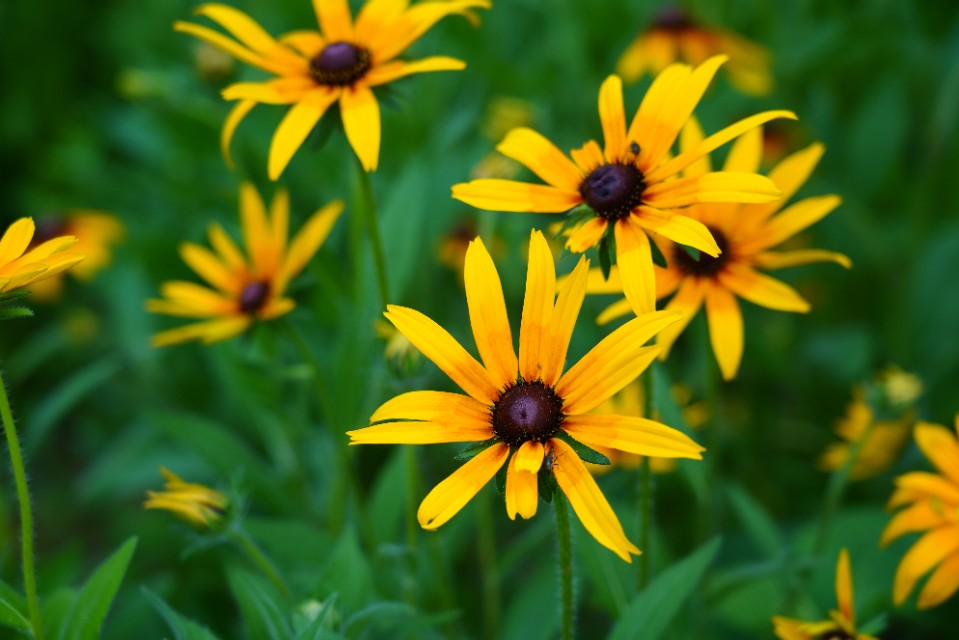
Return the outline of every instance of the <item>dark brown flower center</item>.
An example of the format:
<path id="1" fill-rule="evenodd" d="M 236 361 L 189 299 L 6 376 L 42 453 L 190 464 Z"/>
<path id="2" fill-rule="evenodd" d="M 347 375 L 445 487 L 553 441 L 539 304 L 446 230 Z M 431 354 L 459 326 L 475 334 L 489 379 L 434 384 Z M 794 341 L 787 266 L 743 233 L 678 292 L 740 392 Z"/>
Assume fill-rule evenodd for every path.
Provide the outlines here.
<path id="1" fill-rule="evenodd" d="M 636 166 L 629 164 L 605 164 L 593 170 L 580 186 L 580 192 L 586 203 L 600 216 L 612 222 L 625 217 L 642 202 L 642 196 L 646 186 L 643 175 Z"/>
<path id="2" fill-rule="evenodd" d="M 831 630 L 816 636 L 815 640 L 854 640 L 855 637 L 840 629 Z"/>
<path id="3" fill-rule="evenodd" d="M 681 7 L 668 5 L 659 9 L 653 24 L 653 29 L 661 29 L 665 30 L 678 31 L 692 27 L 693 23 L 691 18 L 687 12 Z"/>
<path id="4" fill-rule="evenodd" d="M 318 84 L 345 86 L 353 83 L 364 75 L 371 68 L 371 58 L 370 53 L 367 49 L 345 42 L 334 42 L 324 47 L 322 51 L 311 59 L 309 66 L 309 74 Z"/>
<path id="5" fill-rule="evenodd" d="M 265 282 L 252 282 L 245 285 L 240 294 L 239 299 L 239 307 L 241 312 L 249 314 L 254 314 L 261 309 L 269 297 L 270 289 L 269 283 Z"/>
<path id="6" fill-rule="evenodd" d="M 694 257 L 688 250 L 679 244 L 675 245 L 673 256 L 673 264 L 679 268 L 683 273 L 689 276 L 706 277 L 714 277 L 721 271 L 728 262 L 730 257 L 728 240 L 722 231 L 709 227 L 710 231 L 721 251 L 719 256 L 713 257 L 703 252 L 698 252 L 698 257 Z"/>
<path id="7" fill-rule="evenodd" d="M 504 391 L 493 407 L 491 420 L 494 432 L 499 439 L 513 446 L 517 446 L 527 441 L 534 440 L 544 442 L 556 434 L 562 422 L 562 400 L 552 389 L 539 381 L 529 382 L 522 381 Z"/>

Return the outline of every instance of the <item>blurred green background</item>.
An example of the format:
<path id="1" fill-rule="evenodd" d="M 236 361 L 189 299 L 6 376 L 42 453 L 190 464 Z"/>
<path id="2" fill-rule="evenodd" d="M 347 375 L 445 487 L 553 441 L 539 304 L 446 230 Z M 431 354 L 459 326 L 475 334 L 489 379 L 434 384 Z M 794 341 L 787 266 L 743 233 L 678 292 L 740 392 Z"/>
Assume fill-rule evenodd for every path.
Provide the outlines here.
<path id="1" fill-rule="evenodd" d="M 176 254 L 180 241 L 205 242 L 205 227 L 216 219 L 238 236 L 236 196 L 241 178 L 272 192 L 265 175 L 267 143 L 284 109 L 260 106 L 239 129 L 232 144 L 238 172 L 229 171 L 218 152 L 218 132 L 229 107 L 217 94 L 229 81 L 263 76 L 241 65 L 216 66 L 195 40 L 170 28 L 196 5 L 180 0 L 0 4 L 0 212 L 5 226 L 17 218 L 89 207 L 114 212 L 127 228 L 110 267 L 85 286 L 70 280 L 59 304 L 35 304 L 36 318 L 6 323 L 0 336 L 0 358 L 24 440 L 35 505 L 41 596 L 78 584 L 125 539 L 137 535 L 140 543 L 104 631 L 106 638 L 171 638 L 148 592 L 225 638 L 264 637 L 237 600 L 237 571 L 254 569 L 221 538 L 192 531 L 169 514 L 141 509 L 145 490 L 160 488 L 159 465 L 231 493 L 247 529 L 285 574 L 296 594 L 289 611 L 302 611 L 307 600 L 333 602 L 351 637 L 551 638 L 557 635 L 553 524 L 547 504 L 532 522 L 510 522 L 492 485 L 438 533 L 407 532 L 403 509 L 455 469 L 455 446 L 415 447 L 418 482 L 409 487 L 403 446 L 352 450 L 359 507 L 344 507 L 343 431 L 364 425 L 375 406 L 400 391 L 451 385 L 430 363 L 388 364 L 372 327 L 381 310 L 368 258 L 358 273 L 350 250 L 354 180 L 352 152 L 341 133 L 300 150 L 280 182 L 291 191 L 294 228 L 322 204 L 339 197 L 349 204 L 328 242 L 295 287 L 299 308 L 282 324 L 305 337 L 321 367 L 304 360 L 279 326 L 268 325 L 228 344 L 151 349 L 148 336 L 178 322 L 146 314 L 144 304 L 166 279 L 195 279 Z M 792 108 L 801 120 L 777 126 L 793 151 L 821 139 L 828 152 L 799 196 L 839 193 L 844 205 L 802 236 L 805 243 L 850 255 L 854 269 L 815 265 L 782 273 L 814 304 L 807 317 L 744 306 L 747 335 L 743 366 L 706 428 L 721 430 L 716 458 L 724 497 L 708 525 L 697 519 L 697 463 L 680 463 L 680 473 L 657 477 L 655 537 L 649 551 L 654 577 L 718 532 L 724 539 L 718 556 L 664 638 L 768 638 L 818 516 L 828 478 L 815 464 L 856 384 L 892 362 L 923 378 L 920 416 L 947 425 L 959 409 L 959 192 L 954 188 L 959 169 L 959 12 L 953 2 L 699 1 L 688 5 L 703 22 L 728 28 L 772 49 L 776 89 L 763 99 L 736 94 L 722 73 L 697 110 L 708 132 L 764 108 Z M 443 238 L 464 219 L 475 219 L 484 238 L 502 237 L 496 257 L 515 327 L 519 325 L 528 230 L 551 219 L 471 211 L 448 194 L 497 143 L 480 132 L 491 100 L 509 96 L 530 102 L 534 127 L 566 150 L 600 135 L 595 93 L 627 44 L 659 8 L 657 3 L 496 0 L 477 29 L 458 17 L 443 21 L 410 50 L 415 57 L 442 53 L 468 61 L 465 72 L 422 74 L 397 84 L 384 114 L 380 169 L 372 177 L 390 269 L 391 301 L 423 311 L 473 348 L 459 275 L 436 260 Z M 850 547 L 861 621 L 888 614 L 886 638 L 943 638 L 959 614 L 959 598 L 926 613 L 891 605 L 891 575 L 912 538 L 878 549 L 894 475 L 928 465 L 912 443 L 892 470 L 851 487 L 824 552 L 803 561 L 811 576 L 799 612 L 820 618 L 835 605 L 832 583 L 838 548 Z M 581 637 L 604 637 L 635 593 L 633 572 L 576 526 Z M 699 318 L 658 376 L 686 383 L 704 397 L 704 324 Z M 316 24 L 307 0 L 233 2 L 275 35 Z M 0 496 L 0 578 L 20 586 L 16 498 L 6 473 Z M 635 477 L 617 470 L 600 481 L 632 540 L 636 538 Z M 570 353 L 576 358 L 606 333 L 591 321 L 609 300 L 587 300 Z M 503 597 L 497 622 L 481 604 L 492 565 Z M 637 106 L 649 79 L 626 90 L 627 113 Z M 492 538 L 476 534 L 483 518 L 493 521 Z M 332 401 L 319 410 L 317 384 Z M 566 253 L 558 267 L 568 271 L 576 261 Z"/>

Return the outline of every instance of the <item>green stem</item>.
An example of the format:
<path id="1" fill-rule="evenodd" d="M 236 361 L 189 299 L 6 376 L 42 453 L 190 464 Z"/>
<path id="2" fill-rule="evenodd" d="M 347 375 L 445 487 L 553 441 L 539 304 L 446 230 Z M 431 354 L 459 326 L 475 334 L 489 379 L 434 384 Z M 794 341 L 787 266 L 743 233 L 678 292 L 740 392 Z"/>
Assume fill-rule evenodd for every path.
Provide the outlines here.
<path id="1" fill-rule="evenodd" d="M 256 544 L 245 530 L 239 527 L 236 527 L 230 530 L 230 536 L 240 547 L 245 552 L 248 557 L 263 573 L 285 597 L 290 597 L 290 592 L 285 582 L 280 575 L 273 564 Z"/>
<path id="2" fill-rule="evenodd" d="M 652 522 L 652 484 L 650 460 L 647 456 L 642 460 L 639 471 L 639 488 L 640 500 L 639 511 L 640 515 L 639 544 L 643 554 L 637 560 L 638 582 L 639 589 L 642 590 L 647 586 L 649 577 L 649 545 Z M 646 371 L 643 377 L 643 398 L 644 416 L 652 421 L 657 419 L 657 408 L 655 403 L 654 386 L 654 371 L 651 365 Z"/>
<path id="3" fill-rule="evenodd" d="M 561 590 L 561 597 L 562 607 L 560 623 L 562 640 L 572 640 L 574 636 L 574 598 L 571 531 L 568 508 L 565 496 L 558 492 L 554 496 L 553 502 L 556 519 L 558 548 L 558 567 Z"/>
<path id="4" fill-rule="evenodd" d="M 706 334 L 703 350 L 705 401 L 711 415 L 706 427 L 706 451 L 704 457 L 706 484 L 706 498 L 702 504 L 700 530 L 700 536 L 703 540 L 715 534 L 719 527 L 721 500 L 719 473 L 722 451 L 722 410 L 719 389 L 718 367 L 715 362 L 708 333 Z"/>
<path id="5" fill-rule="evenodd" d="M 477 495 L 478 541 L 478 553 L 482 579 L 482 604 L 484 632 L 483 637 L 489 640 L 494 640 L 499 637 L 499 633 L 501 609 L 501 597 L 499 581 L 499 574 L 496 564 L 496 551 L 493 521 L 492 505 L 488 492 L 482 491 Z"/>
<path id="6" fill-rule="evenodd" d="M 4 380 L 0 371 L 0 413 L 7 439 L 20 508 L 23 577 L 33 635 L 36 640 L 40 640 L 44 637 L 35 577 L 33 538 L 33 517 L 23 458 Z"/>
<path id="7" fill-rule="evenodd" d="M 358 173 L 358 184 L 356 194 L 356 204 L 365 221 L 374 259 L 374 266 L 380 294 L 382 308 L 385 310 L 389 300 L 389 293 L 384 251 L 379 229 L 375 200 L 373 194 L 371 181 L 369 175 L 357 161 Z"/>

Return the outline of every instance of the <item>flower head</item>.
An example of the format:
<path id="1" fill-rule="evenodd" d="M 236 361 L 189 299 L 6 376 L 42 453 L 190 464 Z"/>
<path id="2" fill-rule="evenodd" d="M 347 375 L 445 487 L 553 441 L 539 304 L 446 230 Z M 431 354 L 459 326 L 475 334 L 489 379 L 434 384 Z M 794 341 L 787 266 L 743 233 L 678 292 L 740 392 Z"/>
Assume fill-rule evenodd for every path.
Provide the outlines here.
<path id="1" fill-rule="evenodd" d="M 397 57 L 442 18 L 452 14 L 468 14 L 471 9 L 490 7 L 489 0 L 443 0 L 419 3 L 409 8 L 407 1 L 385 2 L 373 0 L 366 2 L 354 21 L 350 12 L 348 0 L 312 0 L 320 30 L 299 30 L 274 38 L 243 12 L 222 4 L 200 5 L 196 13 L 212 20 L 232 35 L 233 39 L 205 26 L 180 21 L 174 24 L 175 29 L 201 39 L 256 67 L 273 74 L 274 78 L 260 82 L 241 82 L 230 85 L 222 92 L 225 99 L 239 101 L 224 123 L 221 142 L 224 155 L 229 162 L 228 147 L 235 129 L 256 104 L 292 105 L 273 136 L 268 159 L 268 171 L 271 179 L 276 180 L 327 110 L 338 102 L 346 136 L 367 172 L 375 170 L 378 163 L 380 140 L 380 110 L 373 89 L 414 73 L 464 69 L 465 63 L 442 55 L 406 62 Z"/>
<path id="2" fill-rule="evenodd" d="M 247 182 L 240 189 L 240 209 L 246 258 L 220 225 L 215 223 L 209 227 L 209 239 L 214 251 L 193 243 L 183 243 L 180 248 L 181 258 L 213 288 L 184 281 L 166 282 L 161 289 L 162 299 L 147 300 L 147 309 L 152 312 L 183 317 L 208 318 L 205 321 L 162 332 L 153 337 L 153 346 L 164 346 L 194 339 L 209 343 L 231 338 L 247 330 L 255 320 L 276 318 L 295 308 L 294 300 L 284 296 L 289 283 L 307 264 L 322 245 L 343 208 L 342 202 L 335 201 L 316 211 L 288 244 L 289 200 L 285 190 L 278 190 L 274 197 L 269 216 L 257 190 Z"/>
<path id="3" fill-rule="evenodd" d="M 855 617 L 853 585 L 848 551 L 842 548 L 837 565 L 835 586 L 838 606 L 837 610 L 830 611 L 830 620 L 813 622 L 806 622 L 777 616 L 773 617 L 776 636 L 782 640 L 878 640 L 873 636 L 857 632 Z"/>
<path id="4" fill-rule="evenodd" d="M 766 48 L 749 41 L 730 31 L 711 27 L 698 22 L 686 11 L 680 7 L 667 5 L 658 12 L 653 22 L 631 42 L 617 63 L 617 73 L 627 82 L 636 81 L 646 73 L 658 73 L 670 64 L 681 60 L 696 65 L 717 54 L 727 54 L 730 59 L 726 69 L 734 86 L 744 93 L 754 95 L 764 95 L 769 93 L 773 84 L 770 68 L 770 54 Z"/>
<path id="5" fill-rule="evenodd" d="M 680 432 L 652 420 L 621 415 L 586 415 L 638 376 L 656 358 L 658 348 L 641 346 L 676 317 L 670 313 L 654 312 L 629 321 L 599 343 L 573 366 L 563 373 L 570 337 L 584 297 L 588 262 L 583 258 L 556 297 L 554 262 L 543 234 L 532 232 L 525 298 L 520 328 L 518 356 L 514 348 L 499 276 L 484 243 L 477 238 L 467 251 L 465 271 L 466 293 L 473 333 L 483 365 L 473 358 L 453 337 L 425 315 L 405 307 L 389 305 L 386 317 L 427 357 L 468 394 L 416 390 L 391 399 L 376 410 L 369 427 L 348 432 L 352 444 L 424 444 L 458 442 L 480 442 L 471 459 L 429 493 L 418 508 L 418 520 L 424 528 L 434 530 L 454 516 L 506 465 L 505 499 L 508 516 L 530 518 L 537 512 L 540 479 L 557 482 L 587 530 L 602 544 L 627 561 L 640 551 L 627 539 L 615 515 L 577 453 L 577 447 L 603 446 L 641 455 L 700 459 L 703 449 Z"/>
<path id="6" fill-rule="evenodd" d="M 920 532 L 924 533 L 901 560 L 894 581 L 893 597 L 896 604 L 903 604 L 922 577 L 931 572 L 919 594 L 917 605 L 920 610 L 937 606 L 955 594 L 959 586 L 959 442 L 946 426 L 921 422 L 915 428 L 914 436 L 919 447 L 939 473 L 911 472 L 898 477 L 895 482 L 896 488 L 888 504 L 889 509 L 900 508 L 883 532 L 881 544 L 885 545 L 905 534 Z M 955 420 L 956 430 L 959 434 L 959 414 Z"/>
<path id="7" fill-rule="evenodd" d="M 20 218 L 7 228 L 0 240 L 0 295 L 24 288 L 36 282 L 56 275 L 84 260 L 84 254 L 71 250 L 77 242 L 77 238 L 72 236 L 62 236 L 49 238 L 35 247 L 29 248 L 34 237 L 36 229 L 33 218 Z"/>
<path id="8" fill-rule="evenodd" d="M 652 233 L 717 257 L 722 250 L 702 223 L 675 210 L 702 202 L 769 202 L 781 196 L 773 182 L 752 172 L 708 172 L 677 179 L 677 174 L 713 150 L 762 123 L 778 117 L 796 118 L 790 111 L 771 111 L 752 116 L 724 129 L 674 157 L 669 153 L 684 124 L 689 118 L 725 57 L 716 55 L 695 69 L 681 64 L 669 66 L 655 80 L 627 128 L 620 77 L 609 76 L 599 90 L 599 111 L 606 147 L 592 140 L 571 152 L 572 161 L 543 136 L 529 128 L 513 129 L 497 147 L 499 152 L 523 164 L 548 183 L 544 185 L 497 179 L 481 179 L 453 186 L 452 196 L 480 209 L 521 212 L 560 213 L 579 208 L 566 247 L 580 253 L 593 246 L 608 247 L 608 235 L 615 240 L 616 260 L 622 271 L 625 294 L 637 315 L 655 309 L 655 285 L 651 249 L 646 233 Z"/>
<path id="9" fill-rule="evenodd" d="M 815 249 L 772 251 L 776 247 L 827 215 L 841 203 L 838 196 L 830 195 L 805 198 L 783 209 L 783 205 L 803 185 L 823 154 L 823 146 L 817 143 L 786 158 L 770 171 L 769 177 L 785 195 L 782 199 L 772 203 L 735 205 L 721 204 L 697 204 L 685 209 L 687 218 L 705 226 L 723 252 L 717 256 L 693 253 L 661 234 L 656 242 L 667 262 L 665 270 L 656 266 L 655 295 L 660 298 L 675 294 L 665 308 L 682 314 L 684 319 L 663 331 L 657 339 L 665 357 L 672 345 L 701 307 L 705 306 L 711 343 L 724 379 L 735 378 L 742 358 L 744 335 L 742 314 L 737 297 L 778 311 L 807 312 L 810 306 L 795 290 L 784 283 L 761 273 L 759 269 L 776 269 L 829 260 L 850 268 L 850 260 L 841 254 Z M 754 128 L 739 139 L 730 151 L 724 167 L 726 172 L 749 172 L 758 170 L 762 151 L 762 131 Z M 599 272 L 593 272 L 588 289 L 589 293 L 611 293 L 627 285 L 616 273 L 604 282 Z M 693 119 L 684 130 L 681 149 L 698 149 L 702 144 L 702 131 Z M 685 180 L 711 175 L 710 160 L 705 156 L 685 170 Z M 598 320 L 602 323 L 628 313 L 631 305 L 623 300 L 606 309 Z"/>
<path id="10" fill-rule="evenodd" d="M 200 484 L 187 483 L 164 466 L 160 470 L 166 481 L 164 491 L 147 491 L 148 497 L 143 506 L 147 509 L 163 509 L 172 512 L 197 526 L 210 527 L 219 521 L 228 504 L 227 498 L 221 493 Z"/>

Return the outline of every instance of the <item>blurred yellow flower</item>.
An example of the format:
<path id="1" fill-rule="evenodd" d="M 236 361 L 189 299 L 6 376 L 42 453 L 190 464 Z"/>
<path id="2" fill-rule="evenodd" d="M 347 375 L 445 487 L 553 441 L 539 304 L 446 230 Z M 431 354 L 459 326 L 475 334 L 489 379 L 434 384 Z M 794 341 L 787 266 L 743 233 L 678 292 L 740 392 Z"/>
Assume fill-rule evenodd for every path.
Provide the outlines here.
<path id="1" fill-rule="evenodd" d="M 213 251 L 189 242 L 180 245 L 180 255 L 185 262 L 213 288 L 184 281 L 169 281 L 160 288 L 163 299 L 147 300 L 147 311 L 175 316 L 210 319 L 163 332 L 153 336 L 152 344 L 158 347 L 191 340 L 201 340 L 208 343 L 229 339 L 247 330 L 255 320 L 272 319 L 287 313 L 295 307 L 294 301 L 284 296 L 288 284 L 307 264 L 324 242 L 343 209 L 342 201 L 334 201 L 313 214 L 288 244 L 289 198 L 286 190 L 278 189 L 274 197 L 269 217 L 260 195 L 250 183 L 244 183 L 240 190 L 240 211 L 244 242 L 248 257 L 244 257 L 234 242 L 219 224 L 211 224 L 208 231 Z"/>
<path id="2" fill-rule="evenodd" d="M 603 251 L 613 239 L 627 298 L 638 315 L 655 310 L 655 285 L 651 249 L 647 233 L 658 234 L 716 257 L 722 251 L 703 224 L 685 214 L 688 206 L 703 202 L 743 202 L 766 203 L 781 197 L 780 190 L 768 179 L 749 171 L 695 173 L 679 179 L 677 174 L 728 141 L 774 118 L 796 118 L 790 111 L 768 111 L 737 122 L 674 157 L 670 151 L 683 126 L 687 122 L 726 56 L 715 56 L 694 69 L 682 64 L 669 66 L 654 81 L 628 127 L 624 108 L 621 78 L 610 75 L 600 87 L 598 105 L 606 148 L 591 140 L 571 153 L 572 161 L 542 135 L 528 128 L 513 129 L 497 147 L 498 152 L 525 165 L 548 184 L 544 185 L 498 179 L 481 179 L 453 186 L 453 197 L 480 209 L 518 212 L 563 213 L 574 209 L 567 248 L 579 254 L 596 245 Z"/>
<path id="3" fill-rule="evenodd" d="M 477 237 L 466 255 L 465 278 L 470 320 L 482 364 L 475 360 L 453 337 L 425 315 L 408 308 L 390 305 L 385 316 L 424 354 L 469 395 L 432 391 L 412 391 L 389 400 L 372 414 L 369 427 L 348 432 L 352 444 L 424 444 L 479 441 L 478 453 L 428 494 L 419 507 L 418 518 L 422 527 L 433 531 L 453 517 L 506 465 L 505 499 L 508 516 L 530 518 L 537 512 L 540 473 L 548 483 L 554 478 L 585 527 L 597 541 L 628 562 L 640 551 L 628 540 L 616 516 L 568 439 L 574 438 L 588 447 L 603 446 L 643 455 L 700 459 L 703 449 L 685 435 L 658 422 L 633 416 L 588 416 L 589 412 L 638 376 L 657 355 L 657 348 L 641 346 L 676 317 L 666 312 L 649 313 L 618 328 L 563 374 L 569 341 L 584 297 L 588 260 L 581 259 L 567 285 L 555 296 L 555 264 L 542 232 L 532 232 L 525 298 L 520 330 L 518 358 L 514 347 L 500 279 L 489 253 Z"/>
<path id="4" fill-rule="evenodd" d="M 81 262 L 85 256 L 74 249 L 78 239 L 71 236 L 54 237 L 43 242 L 33 248 L 29 248 L 35 233 L 35 225 L 32 218 L 27 217 L 19 219 L 7 228 L 0 240 L 0 294 L 10 293 L 57 274 Z"/>
<path id="5" fill-rule="evenodd" d="M 260 82 L 238 82 L 223 90 L 224 99 L 239 101 L 226 119 L 221 138 L 222 151 L 229 162 L 229 142 L 237 126 L 257 104 L 292 105 L 273 136 L 268 159 L 268 172 L 271 179 L 276 180 L 327 110 L 338 102 L 345 134 L 366 171 L 374 171 L 378 164 L 380 141 L 380 108 L 372 89 L 415 73 L 463 69 L 466 63 L 446 56 L 435 56 L 408 62 L 397 57 L 442 18 L 452 14 L 469 14 L 471 9 L 489 8 L 489 0 L 458 0 L 422 2 L 410 7 L 406 0 L 391 2 L 372 0 L 365 3 L 353 22 L 348 0 L 312 0 L 320 30 L 297 30 L 275 39 L 243 12 L 223 4 L 204 4 L 195 12 L 215 22 L 236 39 L 232 39 L 208 27 L 181 21 L 174 23 L 175 30 L 195 36 L 249 64 L 275 75 L 272 79 Z"/>
<path id="6" fill-rule="evenodd" d="M 733 85 L 742 92 L 751 95 L 766 95 L 772 90 L 773 80 L 770 70 L 771 56 L 767 49 L 730 31 L 706 26 L 698 22 L 683 8 L 668 5 L 659 10 L 652 24 L 635 38 L 622 55 L 617 65 L 617 73 L 627 82 L 636 81 L 647 73 L 656 74 L 673 62 L 683 61 L 696 66 L 715 54 L 727 54 L 730 60 L 726 70 Z"/>
<path id="7" fill-rule="evenodd" d="M 807 622 L 776 616 L 772 617 L 776 635 L 781 640 L 878 640 L 873 636 L 857 632 L 856 628 L 853 587 L 849 555 L 846 549 L 842 548 L 837 565 L 835 586 L 838 606 L 837 610 L 830 611 L 830 620 L 813 622 Z"/>
<path id="8" fill-rule="evenodd" d="M 480 130 L 483 135 L 494 141 L 502 139 L 509 131 L 515 128 L 532 126 L 533 120 L 533 110 L 530 102 L 521 98 L 500 96 L 491 99 L 483 119 L 480 125 Z"/>
<path id="9" fill-rule="evenodd" d="M 201 484 L 187 483 L 164 466 L 160 470 L 166 481 L 164 491 L 147 491 L 148 498 L 143 505 L 145 509 L 162 509 L 172 512 L 199 527 L 211 527 L 220 521 L 221 515 L 228 505 L 226 496 Z"/>
<path id="10" fill-rule="evenodd" d="M 31 246 L 35 247 L 50 239 L 60 236 L 74 236 L 77 242 L 71 247 L 73 251 L 84 255 L 85 259 L 69 271 L 72 275 L 82 281 L 89 281 L 98 272 L 110 264 L 111 258 L 111 248 L 123 237 L 124 227 L 116 217 L 106 212 L 90 210 L 77 210 L 68 212 L 61 216 L 50 216 L 42 218 L 37 227 Z M 58 298 L 63 288 L 62 278 L 56 277 L 39 282 L 32 292 L 35 298 L 43 300 L 52 300 Z"/>
<path id="11" fill-rule="evenodd" d="M 374 325 L 374 330 L 378 337 L 385 341 L 384 357 L 395 364 L 405 367 L 415 364 L 419 359 L 420 354 L 413 346 L 409 339 L 393 326 L 382 319 L 378 319 Z"/>
<path id="12" fill-rule="evenodd" d="M 667 268 L 655 267 L 655 297 L 660 298 L 676 293 L 665 308 L 683 314 L 683 320 L 664 330 L 657 339 L 665 358 L 673 344 L 701 307 L 705 306 L 711 343 L 724 379 L 734 378 L 741 362 L 744 339 L 743 317 L 737 297 L 771 309 L 794 312 L 807 312 L 810 306 L 792 287 L 761 273 L 758 269 L 776 269 L 831 260 L 849 269 L 851 263 L 845 255 L 816 249 L 776 251 L 772 249 L 829 214 L 842 201 L 835 195 L 808 197 L 783 209 L 783 205 L 799 190 L 817 164 L 825 148 L 817 143 L 786 158 L 770 171 L 769 176 L 784 196 L 775 202 L 743 205 L 715 204 L 694 204 L 683 210 L 687 217 L 704 226 L 715 240 L 722 252 L 718 257 L 690 252 L 663 234 L 656 237 L 657 244 L 667 262 Z M 725 160 L 725 171 L 744 176 L 759 169 L 762 150 L 762 128 L 754 128 L 738 139 Z M 619 268 L 605 281 L 598 269 L 590 274 L 588 293 L 612 293 L 624 290 Z M 681 149 L 699 149 L 702 145 L 702 132 L 696 120 L 691 120 L 682 133 Z M 606 309 L 598 318 L 601 324 L 629 313 L 631 306 L 627 300 L 621 300 Z M 703 157 L 685 170 L 685 179 L 713 175 L 709 157 Z"/>
<path id="13" fill-rule="evenodd" d="M 931 572 L 919 594 L 917 606 L 920 610 L 937 606 L 952 596 L 959 588 L 959 442 L 950 430 L 943 425 L 921 422 L 915 427 L 914 436 L 919 448 L 939 473 L 920 471 L 910 472 L 895 479 L 896 488 L 888 504 L 889 509 L 900 508 L 884 530 L 880 544 L 885 545 L 907 533 L 924 533 L 901 560 L 894 580 L 893 599 L 898 606 L 907 599 L 922 577 Z M 959 413 L 955 419 L 956 432 L 959 433 Z"/>

